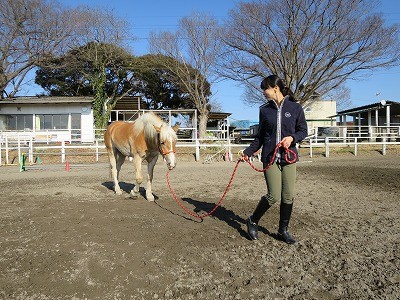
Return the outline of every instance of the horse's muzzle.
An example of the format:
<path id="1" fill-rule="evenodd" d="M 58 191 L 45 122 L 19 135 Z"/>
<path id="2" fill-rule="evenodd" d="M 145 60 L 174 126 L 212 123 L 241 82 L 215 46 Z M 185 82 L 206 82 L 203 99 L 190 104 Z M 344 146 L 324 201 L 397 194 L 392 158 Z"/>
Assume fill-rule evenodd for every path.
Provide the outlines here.
<path id="1" fill-rule="evenodd" d="M 176 158 L 174 154 L 174 152 L 170 152 L 169 154 L 165 155 L 164 156 L 165 161 L 169 170 L 172 170 L 176 165 Z"/>

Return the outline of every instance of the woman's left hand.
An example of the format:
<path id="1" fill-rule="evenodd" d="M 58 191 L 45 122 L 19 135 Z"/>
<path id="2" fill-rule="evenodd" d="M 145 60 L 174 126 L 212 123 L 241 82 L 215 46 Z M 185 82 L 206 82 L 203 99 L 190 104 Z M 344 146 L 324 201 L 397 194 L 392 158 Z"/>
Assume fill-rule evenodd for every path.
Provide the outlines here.
<path id="1" fill-rule="evenodd" d="M 284 137 L 281 141 L 280 144 L 285 148 L 289 148 L 293 141 L 293 137 L 291 136 L 286 136 L 288 137 Z"/>

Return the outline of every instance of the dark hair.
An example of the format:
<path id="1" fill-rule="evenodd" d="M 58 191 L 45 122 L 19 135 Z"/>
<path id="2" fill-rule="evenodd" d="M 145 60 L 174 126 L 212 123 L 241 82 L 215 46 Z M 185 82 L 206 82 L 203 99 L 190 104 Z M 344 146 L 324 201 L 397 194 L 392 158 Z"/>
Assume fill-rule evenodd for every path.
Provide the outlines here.
<path id="1" fill-rule="evenodd" d="M 294 101 L 296 101 L 292 92 L 289 87 L 288 87 L 284 84 L 283 80 L 276 75 L 271 75 L 269 76 L 264 78 L 261 83 L 260 87 L 263 91 L 269 88 L 273 88 L 277 86 L 278 86 L 283 96 L 289 96 L 289 100 L 296 102 Z"/>

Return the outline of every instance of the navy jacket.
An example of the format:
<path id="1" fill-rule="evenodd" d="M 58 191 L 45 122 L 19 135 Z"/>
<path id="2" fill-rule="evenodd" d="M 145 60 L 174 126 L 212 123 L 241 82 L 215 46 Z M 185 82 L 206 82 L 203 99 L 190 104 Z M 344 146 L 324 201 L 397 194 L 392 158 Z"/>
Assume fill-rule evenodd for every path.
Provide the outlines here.
<path id="1" fill-rule="evenodd" d="M 305 118 L 304 112 L 300 104 L 289 100 L 288 97 L 285 97 L 279 109 L 275 101 L 271 100 L 260 107 L 259 118 L 259 128 L 258 132 L 250 146 L 244 150 L 244 154 L 250 157 L 258 150 L 262 147 L 261 160 L 264 162 L 269 163 L 271 160 L 276 146 L 285 136 L 293 136 L 293 141 L 289 148 L 291 150 L 298 154 L 295 145 L 306 137 L 308 133 L 307 124 Z M 283 157 L 283 149 L 279 149 L 280 156 Z M 281 159 L 280 164 L 287 164 L 287 162 Z"/>

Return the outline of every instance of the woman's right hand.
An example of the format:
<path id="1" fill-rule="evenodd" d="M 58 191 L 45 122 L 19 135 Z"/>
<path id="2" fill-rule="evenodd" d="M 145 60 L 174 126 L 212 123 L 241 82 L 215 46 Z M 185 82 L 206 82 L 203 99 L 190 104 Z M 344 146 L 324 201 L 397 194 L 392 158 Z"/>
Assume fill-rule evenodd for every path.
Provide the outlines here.
<path id="1" fill-rule="evenodd" d="M 243 162 L 245 161 L 249 161 L 249 157 L 245 154 L 243 152 L 239 158 L 240 161 Z"/>

